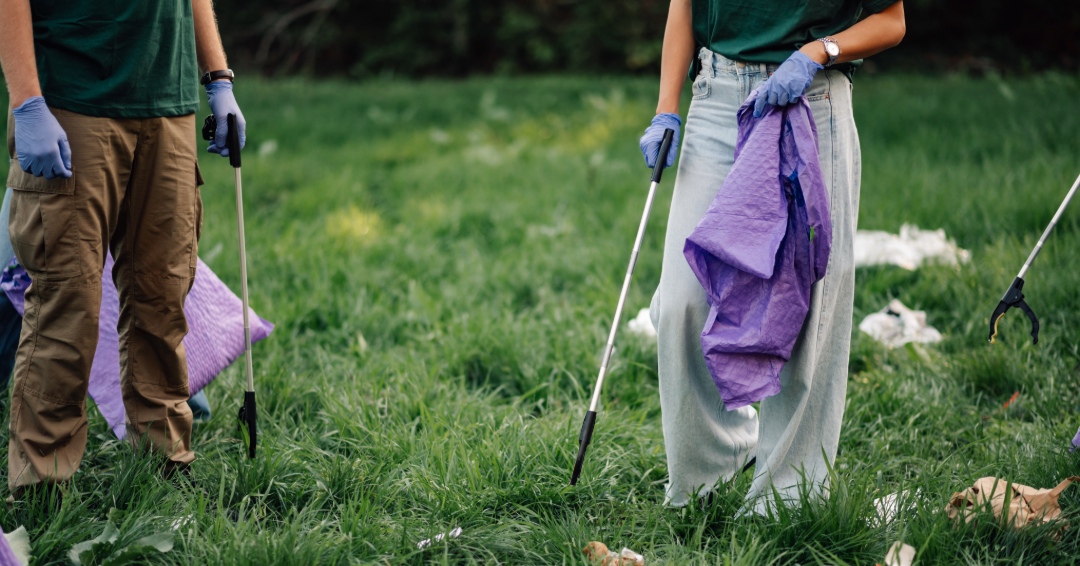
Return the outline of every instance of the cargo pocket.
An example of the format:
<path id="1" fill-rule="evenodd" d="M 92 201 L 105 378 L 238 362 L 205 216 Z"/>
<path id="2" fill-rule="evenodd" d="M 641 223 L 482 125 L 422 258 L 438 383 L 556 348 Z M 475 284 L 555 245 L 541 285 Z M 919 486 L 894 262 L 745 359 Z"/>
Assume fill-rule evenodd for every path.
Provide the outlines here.
<path id="1" fill-rule="evenodd" d="M 18 260 L 34 278 L 49 280 L 62 280 L 82 275 L 75 203 L 75 176 L 65 179 L 46 179 L 28 174 L 14 165 L 8 176 L 8 186 L 13 189 L 9 226 L 9 236 Z"/>
<path id="2" fill-rule="evenodd" d="M 196 176 L 194 207 L 195 212 L 193 240 L 191 246 L 191 255 L 189 265 L 193 270 L 197 267 L 198 249 L 198 243 L 201 238 L 201 230 L 203 219 L 203 205 L 201 199 L 201 192 L 200 188 L 204 183 L 198 164 L 196 162 L 195 169 L 195 178 Z M 191 275 L 194 277 L 194 270 Z"/>

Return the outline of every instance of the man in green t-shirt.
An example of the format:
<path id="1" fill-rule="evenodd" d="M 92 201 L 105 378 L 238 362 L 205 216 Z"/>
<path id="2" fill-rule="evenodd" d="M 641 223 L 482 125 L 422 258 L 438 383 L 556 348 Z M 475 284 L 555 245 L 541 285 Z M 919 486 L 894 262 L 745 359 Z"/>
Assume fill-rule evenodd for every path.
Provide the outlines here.
<path id="1" fill-rule="evenodd" d="M 232 84 L 210 0 L 161 0 L 115 4 L 89 0 L 0 0 L 0 59 L 9 90 L 8 148 L 11 165 L 6 185 L 13 189 L 9 233 L 17 257 L 35 282 L 27 289 L 23 329 L 17 353 L 10 413 L 9 486 L 16 499 L 27 487 L 69 480 L 81 461 L 87 439 L 86 397 L 90 370 L 97 346 L 102 272 L 107 251 L 116 259 L 113 275 L 120 297 L 119 324 L 122 392 L 131 442 L 164 455 L 166 473 L 187 467 L 196 457 L 190 448 L 192 418 L 183 338 L 188 330 L 183 307 L 195 275 L 201 215 L 195 133 L 201 67 L 211 110 L 221 126 L 208 151 L 224 155 L 226 115 L 237 115 L 242 146 L 245 121 L 232 93 Z"/>

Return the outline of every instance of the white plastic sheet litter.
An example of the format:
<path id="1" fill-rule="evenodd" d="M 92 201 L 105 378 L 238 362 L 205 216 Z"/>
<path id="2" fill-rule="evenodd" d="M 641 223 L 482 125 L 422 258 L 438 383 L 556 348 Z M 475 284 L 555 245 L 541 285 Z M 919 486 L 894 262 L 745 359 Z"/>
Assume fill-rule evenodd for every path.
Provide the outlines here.
<path id="1" fill-rule="evenodd" d="M 855 235 L 854 250 L 856 266 L 865 266 L 891 264 L 911 270 L 916 269 L 925 262 L 932 261 L 948 265 L 955 265 L 970 261 L 970 252 L 958 247 L 954 241 L 948 238 L 943 230 L 921 230 L 916 225 L 904 224 L 897 235 L 888 232 L 859 230 Z"/>
<path id="2" fill-rule="evenodd" d="M 942 336 L 937 330 L 926 323 L 926 312 L 910 310 L 898 300 L 894 299 L 881 311 L 868 315 L 859 325 L 859 329 L 889 347 L 899 347 L 910 342 L 925 343 L 934 343 L 942 340 Z"/>
<path id="3" fill-rule="evenodd" d="M 657 333 L 652 323 L 648 308 L 642 308 L 639 312 L 637 316 L 628 323 L 628 329 L 630 333 L 653 339 L 657 339 Z"/>
<path id="4" fill-rule="evenodd" d="M 897 540 L 890 548 L 886 554 L 884 566 L 911 566 L 915 558 L 916 550 L 912 547 Z"/>
<path id="5" fill-rule="evenodd" d="M 425 539 L 417 543 L 418 549 L 422 550 L 430 546 L 434 543 L 438 543 L 446 539 L 459 537 L 462 533 L 462 528 L 456 526 L 455 528 L 445 533 L 440 533 L 429 539 Z"/>

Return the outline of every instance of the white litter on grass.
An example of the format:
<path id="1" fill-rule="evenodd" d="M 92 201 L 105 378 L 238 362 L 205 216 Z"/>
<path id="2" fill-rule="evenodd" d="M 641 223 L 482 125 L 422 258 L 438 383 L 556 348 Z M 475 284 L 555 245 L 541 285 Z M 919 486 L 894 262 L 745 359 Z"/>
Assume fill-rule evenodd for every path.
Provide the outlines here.
<path id="1" fill-rule="evenodd" d="M 884 562 L 884 566 L 911 566 L 913 562 L 916 552 L 914 548 L 897 540 L 890 548 L 886 554 Z"/>
<path id="2" fill-rule="evenodd" d="M 30 563 L 30 554 L 31 548 L 28 533 L 24 526 L 20 526 L 11 532 L 4 534 L 9 547 L 16 558 L 21 564 L 25 565 Z"/>
<path id="3" fill-rule="evenodd" d="M 185 516 L 174 519 L 170 524 L 170 529 L 174 531 L 178 530 L 186 526 L 190 525 L 194 526 L 196 522 L 193 513 Z"/>
<path id="4" fill-rule="evenodd" d="M 904 223 L 898 235 L 882 231 L 857 231 L 854 244 L 855 266 L 866 266 L 887 264 L 896 265 L 912 271 L 931 259 L 945 265 L 955 265 L 970 261 L 970 252 L 958 247 L 954 241 L 946 237 L 944 230 L 921 230 L 916 226 Z"/>
<path id="5" fill-rule="evenodd" d="M 645 566 L 645 561 L 644 556 L 624 547 L 620 553 L 616 553 L 608 548 L 606 545 L 598 541 L 592 541 L 582 550 L 588 560 L 595 565 L 600 566 Z"/>
<path id="6" fill-rule="evenodd" d="M 653 326 L 649 313 L 649 308 L 644 308 L 639 311 L 637 317 L 628 322 L 628 329 L 630 333 L 639 335 L 648 338 L 654 339 L 658 336 L 656 330 Z"/>
<path id="7" fill-rule="evenodd" d="M 934 328 L 926 324 L 926 312 L 910 310 L 898 300 L 893 299 L 885 309 L 867 316 L 859 325 L 859 329 L 889 347 L 899 347 L 910 342 L 925 343 L 934 343 L 942 340 L 942 335 Z"/>
<path id="8" fill-rule="evenodd" d="M 435 543 L 440 542 L 446 538 L 457 538 L 462 534 L 462 530 L 459 526 L 446 533 L 441 533 L 430 539 L 426 539 L 419 542 L 417 544 L 418 549 L 424 549 Z"/>
<path id="9" fill-rule="evenodd" d="M 276 152 L 278 148 L 278 144 L 275 140 L 271 139 L 261 143 L 258 149 L 258 154 L 260 158 L 264 158 L 268 157 Z"/>
<path id="10" fill-rule="evenodd" d="M 876 516 L 871 518 L 870 524 L 875 527 L 884 526 L 893 521 L 902 509 L 900 507 L 901 499 L 905 504 L 903 511 L 910 512 L 915 509 L 915 503 L 911 496 L 911 492 L 906 490 L 900 493 L 893 493 L 874 500 L 873 502 L 877 511 Z M 916 490 L 914 494 L 914 498 L 921 498 L 921 490 Z"/>
<path id="11" fill-rule="evenodd" d="M 644 566 L 645 561 L 644 556 L 629 549 L 624 547 L 621 551 L 619 555 L 622 564 L 627 564 L 628 562 L 636 566 Z"/>

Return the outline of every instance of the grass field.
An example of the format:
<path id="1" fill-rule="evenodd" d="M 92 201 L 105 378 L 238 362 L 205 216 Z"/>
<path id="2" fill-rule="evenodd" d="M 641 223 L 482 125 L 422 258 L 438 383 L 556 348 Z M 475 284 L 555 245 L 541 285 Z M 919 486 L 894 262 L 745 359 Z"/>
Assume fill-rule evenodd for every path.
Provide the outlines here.
<path id="1" fill-rule="evenodd" d="M 997 346 L 986 346 L 987 318 L 1080 169 L 1080 83 L 1075 76 L 1048 75 L 1016 80 L 857 76 L 855 110 L 864 152 L 860 228 L 896 231 L 905 222 L 944 230 L 973 255 L 964 267 L 862 268 L 857 277 L 856 322 L 894 298 L 925 312 L 946 340 L 927 348 L 888 350 L 856 332 L 853 337 L 848 404 L 830 497 L 766 520 L 732 520 L 749 483 L 745 475 L 706 510 L 662 507 L 666 468 L 659 416 L 655 345 L 625 333 L 605 393 L 605 405 L 579 486 L 568 487 L 578 433 L 648 183 L 636 142 L 654 109 L 656 80 L 624 78 L 547 78 L 365 83 L 246 80 L 236 86 L 250 127 L 244 172 L 252 305 L 278 328 L 254 349 L 262 444 L 256 461 L 244 458 L 235 425 L 242 362 L 208 388 L 215 418 L 195 430 L 196 474 L 213 505 L 156 478 L 153 463 L 116 440 L 93 410 L 89 448 L 59 513 L 46 516 L 41 500 L 15 510 L 0 506 L 0 523 L 6 532 L 26 521 L 36 564 L 64 564 L 72 544 L 98 536 L 110 516 L 119 528 L 118 547 L 192 516 L 178 531 L 176 548 L 149 561 L 170 564 L 585 564 L 581 549 L 591 539 L 643 552 L 649 564 L 875 564 L 897 538 L 918 548 L 920 564 L 1079 564 L 1080 487 L 1067 492 L 1061 502 L 1074 525 L 1056 542 L 1042 529 L 1012 533 L 986 520 L 957 531 L 941 512 L 951 494 L 990 474 L 1044 488 L 1080 471 L 1080 454 L 1067 451 L 1080 418 L 1080 207 L 1068 212 L 1029 276 L 1025 293 L 1044 324 L 1040 344 L 1031 346 L 1024 317 L 1009 313 Z M 235 290 L 239 284 L 231 173 L 224 159 L 203 158 L 205 217 L 201 257 Z M 629 316 L 646 306 L 658 280 L 672 174 L 662 184 L 627 307 Z M 874 497 L 917 489 L 913 510 L 885 525 L 874 524 Z M 420 551 L 416 542 L 458 526 L 463 535 Z M 239 511 L 238 523 L 213 508 Z"/>

